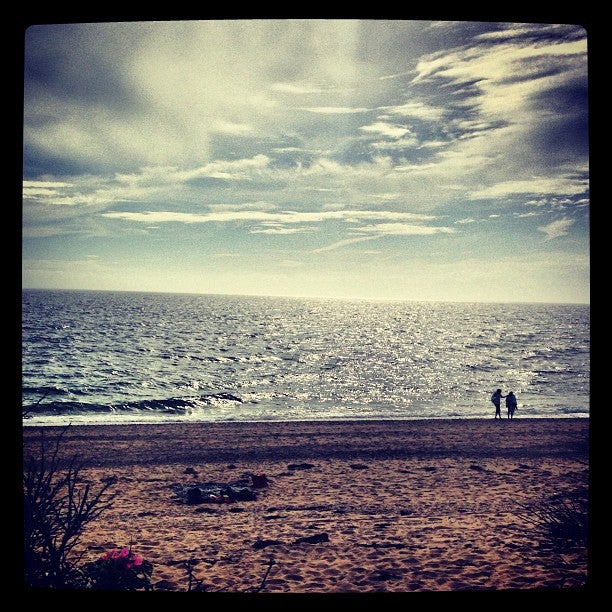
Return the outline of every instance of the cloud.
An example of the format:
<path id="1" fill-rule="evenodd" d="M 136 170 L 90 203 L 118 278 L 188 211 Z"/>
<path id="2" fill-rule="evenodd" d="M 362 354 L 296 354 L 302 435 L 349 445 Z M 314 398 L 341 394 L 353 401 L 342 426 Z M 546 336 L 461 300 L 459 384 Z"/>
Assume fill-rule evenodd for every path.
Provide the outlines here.
<path id="1" fill-rule="evenodd" d="M 357 237 L 353 238 L 345 239 L 323 247 L 318 248 L 313 250 L 314 253 L 321 253 L 339 249 L 340 248 L 361 242 L 372 240 L 378 237 L 376 236 L 364 236 L 362 237 Z"/>
<path id="2" fill-rule="evenodd" d="M 552 222 L 544 226 L 539 226 L 537 231 L 543 232 L 546 236 L 547 241 L 562 237 L 568 234 L 570 227 L 574 224 L 574 220 L 566 218 L 564 218 Z"/>
<path id="3" fill-rule="evenodd" d="M 255 202 L 246 202 L 238 204 L 213 204 L 208 206 L 212 211 L 221 212 L 243 211 L 247 210 L 268 211 L 276 210 L 276 206 L 270 202 L 260 201 Z"/>
<path id="4" fill-rule="evenodd" d="M 311 113 L 322 114 L 350 114 L 367 112 L 369 109 L 365 108 L 339 107 L 332 107 L 329 106 L 325 107 L 308 107 L 300 109 Z"/>
<path id="5" fill-rule="evenodd" d="M 285 211 L 269 212 L 262 210 L 243 210 L 238 208 L 222 209 L 205 213 L 191 213 L 168 211 L 147 211 L 143 212 L 113 211 L 102 213 L 103 217 L 142 223 L 180 222 L 185 224 L 219 222 L 254 221 L 289 224 L 300 223 L 312 223 L 326 221 L 343 221 L 352 222 L 364 220 L 381 219 L 385 220 L 394 219 L 408 219 L 413 221 L 426 222 L 436 218 L 430 215 L 387 211 L 347 210 L 308 212 Z"/>
<path id="6" fill-rule="evenodd" d="M 586 129 L 586 103 L 582 102 L 586 85 L 587 42 L 584 30 L 574 26 L 550 26 L 542 24 L 525 24 L 520 27 L 510 24 L 498 24 L 458 47 L 422 56 L 417 63 L 411 89 L 420 92 L 423 105 L 436 108 L 444 102 L 444 121 L 447 128 L 442 133 L 448 149 L 463 154 L 474 151 L 471 141 L 481 134 L 486 137 L 477 140 L 484 168 L 489 172 L 485 183 L 494 184 L 506 180 L 509 173 L 525 179 L 554 172 L 554 165 L 570 157 L 573 165 L 579 155 L 586 159 L 583 145 Z M 559 106 L 557 102 L 562 91 L 564 99 L 578 100 L 578 104 Z M 505 169 L 499 168 L 502 153 Z"/>
<path id="7" fill-rule="evenodd" d="M 454 233 L 456 230 L 446 227 L 439 227 L 419 225 L 403 223 L 380 223 L 359 227 L 353 228 L 353 233 L 366 234 L 365 236 L 357 236 L 345 239 L 326 246 L 315 249 L 314 252 L 318 253 L 335 250 L 361 242 L 377 239 L 386 236 L 429 236 L 441 233 Z"/>
<path id="8" fill-rule="evenodd" d="M 60 192 L 60 190 L 72 187 L 70 183 L 54 181 L 41 181 L 27 180 L 23 182 L 23 197 L 28 200 L 33 201 L 44 199 L 55 198 Z"/>
<path id="9" fill-rule="evenodd" d="M 68 187 L 72 185 L 69 183 L 56 181 L 34 180 L 23 180 L 23 186 L 24 190 L 29 189 L 34 189 L 38 190 L 45 189 L 54 189 L 64 187 Z"/>
<path id="10" fill-rule="evenodd" d="M 405 236 L 426 235 L 431 235 L 441 233 L 455 233 L 455 229 L 447 227 L 427 226 L 402 223 L 382 223 L 358 228 L 359 233 L 369 233 L 376 234 L 380 236 L 401 235 Z"/>
<path id="11" fill-rule="evenodd" d="M 176 177 L 182 180 L 191 180 L 204 177 L 217 178 L 228 180 L 246 180 L 250 179 L 253 172 L 265 169 L 269 166 L 270 159 L 267 155 L 261 154 L 257 154 L 251 158 L 234 160 L 220 160 L 209 163 L 199 168 L 193 170 L 180 173 Z"/>
<path id="12" fill-rule="evenodd" d="M 370 125 L 360 127 L 359 129 L 365 132 L 371 132 L 380 134 L 392 138 L 399 138 L 410 132 L 410 130 L 404 126 L 394 125 L 382 122 L 377 122 Z"/>
<path id="13" fill-rule="evenodd" d="M 233 136 L 248 136 L 252 135 L 256 133 L 253 127 L 250 125 L 235 123 L 224 121 L 218 121 L 214 127 L 215 131 L 225 134 Z"/>
<path id="14" fill-rule="evenodd" d="M 534 177 L 533 179 L 513 180 L 504 181 L 485 188 L 473 191 L 469 196 L 473 199 L 480 199 L 501 198 L 515 195 L 532 194 L 567 195 L 577 195 L 585 192 L 588 188 L 588 181 L 584 178 L 572 176 L 567 176 L 563 177 Z"/>
<path id="15" fill-rule="evenodd" d="M 251 229 L 249 233 L 254 234 L 284 235 L 303 233 L 314 231 L 317 229 L 313 227 L 265 227 L 258 229 Z"/>
<path id="16" fill-rule="evenodd" d="M 377 151 L 396 152 L 401 152 L 405 153 L 410 150 L 419 148 L 420 144 L 416 137 L 412 137 L 408 138 L 398 138 L 394 140 L 386 140 L 371 142 L 369 146 Z"/>
<path id="17" fill-rule="evenodd" d="M 422 102 L 412 101 L 396 106 L 383 107 L 384 110 L 390 113 L 406 117 L 410 117 L 426 121 L 440 121 L 448 112 L 443 109 L 443 108 Z"/>

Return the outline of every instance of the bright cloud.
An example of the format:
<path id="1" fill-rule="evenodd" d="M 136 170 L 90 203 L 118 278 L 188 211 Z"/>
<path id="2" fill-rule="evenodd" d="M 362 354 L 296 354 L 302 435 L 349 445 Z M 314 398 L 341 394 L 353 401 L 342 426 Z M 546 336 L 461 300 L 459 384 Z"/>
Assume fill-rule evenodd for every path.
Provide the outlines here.
<path id="1" fill-rule="evenodd" d="M 195 223 L 246 221 L 258 221 L 274 223 L 310 223 L 326 221 L 344 221 L 353 222 L 359 220 L 384 219 L 407 219 L 424 222 L 434 220 L 433 216 L 407 213 L 383 211 L 347 210 L 312 212 L 279 211 L 274 213 L 261 210 L 222 209 L 214 212 L 206 213 L 179 213 L 170 211 L 120 212 L 107 212 L 102 214 L 104 217 L 144 223 L 162 223 L 166 222 Z"/>
<path id="2" fill-rule="evenodd" d="M 489 187 L 475 191 L 470 195 L 474 199 L 499 198 L 520 194 L 540 194 L 544 193 L 558 195 L 575 195 L 583 193 L 588 186 L 585 179 L 570 177 L 551 177 L 547 178 L 539 177 L 535 177 L 530 180 L 505 181 Z"/>
<path id="3" fill-rule="evenodd" d="M 542 232 L 546 235 L 546 240 L 553 240 L 564 236 L 568 234 L 569 229 L 574 223 L 572 219 L 562 218 L 554 221 L 544 226 L 539 226 L 538 230 Z"/>
<path id="4" fill-rule="evenodd" d="M 383 223 L 362 227 L 357 230 L 361 233 L 371 233 L 379 235 L 391 235 L 416 236 L 431 235 L 439 233 L 452 233 L 456 231 L 452 228 L 444 227 L 427 226 L 401 223 Z"/>
<path id="5" fill-rule="evenodd" d="M 337 107 L 310 107 L 301 109 L 312 113 L 325 114 L 344 114 L 363 113 L 369 110 L 365 108 Z"/>
<path id="6" fill-rule="evenodd" d="M 377 122 L 367 126 L 360 127 L 359 129 L 365 132 L 371 132 L 380 134 L 392 138 L 399 138 L 410 132 L 408 128 L 401 126 L 389 124 L 382 122 Z"/>

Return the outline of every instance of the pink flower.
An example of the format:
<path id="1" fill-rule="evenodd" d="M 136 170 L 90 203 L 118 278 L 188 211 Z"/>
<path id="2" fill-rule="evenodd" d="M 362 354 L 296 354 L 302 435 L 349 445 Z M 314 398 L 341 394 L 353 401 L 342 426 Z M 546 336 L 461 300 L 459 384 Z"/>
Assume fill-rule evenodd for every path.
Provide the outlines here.
<path id="1" fill-rule="evenodd" d="M 133 569 L 142 566 L 144 560 L 142 556 L 132 553 L 130 547 L 124 547 L 121 549 L 114 549 L 107 552 L 101 557 L 102 561 L 111 561 L 116 568 L 123 571 L 128 570 L 137 571 Z"/>
<path id="2" fill-rule="evenodd" d="M 119 556 L 118 550 L 114 549 L 112 550 L 107 552 L 103 557 L 104 560 L 114 560 L 118 558 Z"/>

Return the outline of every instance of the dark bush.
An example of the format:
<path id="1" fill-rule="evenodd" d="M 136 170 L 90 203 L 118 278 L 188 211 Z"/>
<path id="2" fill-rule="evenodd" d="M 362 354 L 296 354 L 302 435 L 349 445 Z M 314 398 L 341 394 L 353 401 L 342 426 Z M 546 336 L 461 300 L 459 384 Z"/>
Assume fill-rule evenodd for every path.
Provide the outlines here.
<path id="1" fill-rule="evenodd" d="M 571 496 L 554 498 L 543 503 L 537 508 L 527 508 L 523 506 L 525 510 L 522 515 L 525 521 L 534 525 L 543 541 L 556 549 L 564 549 L 569 544 L 582 545 L 586 546 L 588 542 L 589 529 L 588 516 L 588 501 L 586 495 L 577 493 Z"/>
<path id="2" fill-rule="evenodd" d="M 76 568 L 79 558 L 72 554 L 86 525 L 98 517 L 101 513 L 112 505 L 112 497 L 106 494 L 113 481 L 107 481 L 96 493 L 89 484 L 83 483 L 80 474 L 82 467 L 74 456 L 62 470 L 58 456 L 61 439 L 68 428 L 64 428 L 50 449 L 42 432 L 39 457 L 24 457 L 23 487 L 24 563 L 25 584 L 29 587 L 56 589 L 80 587 L 82 573 Z"/>

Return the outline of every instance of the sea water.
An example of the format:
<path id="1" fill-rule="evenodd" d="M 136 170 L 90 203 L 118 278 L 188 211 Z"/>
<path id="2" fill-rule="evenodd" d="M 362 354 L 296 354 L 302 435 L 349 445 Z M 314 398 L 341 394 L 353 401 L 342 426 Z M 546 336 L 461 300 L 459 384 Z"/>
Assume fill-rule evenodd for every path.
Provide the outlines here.
<path id="1" fill-rule="evenodd" d="M 494 418 L 491 392 L 500 387 L 504 395 L 512 389 L 518 398 L 517 418 L 589 417 L 590 392 L 590 309 L 588 305 L 533 304 L 440 303 L 124 292 L 24 290 L 22 294 L 22 413 L 24 425 L 99 424 L 184 421 L 254 421 L 477 418 Z"/>

